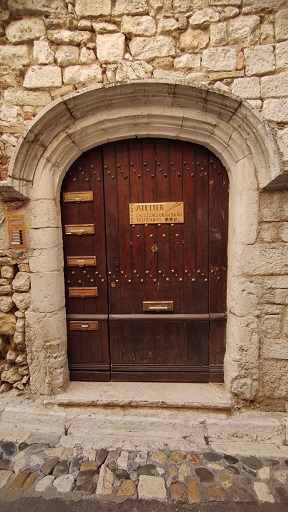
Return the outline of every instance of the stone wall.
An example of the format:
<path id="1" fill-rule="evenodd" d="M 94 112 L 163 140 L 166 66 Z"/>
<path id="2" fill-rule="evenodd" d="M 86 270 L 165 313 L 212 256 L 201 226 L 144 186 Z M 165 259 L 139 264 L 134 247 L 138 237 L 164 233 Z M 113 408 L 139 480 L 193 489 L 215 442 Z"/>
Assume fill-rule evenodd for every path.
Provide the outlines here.
<path id="1" fill-rule="evenodd" d="M 0 145 L 1 152 L 0 169 L 2 180 L 6 179 L 9 162 L 21 135 L 38 113 L 55 99 L 90 85 L 129 81 L 136 79 L 178 79 L 193 84 L 204 84 L 218 91 L 235 95 L 247 102 L 268 121 L 278 143 L 285 170 L 288 166 L 288 13 L 287 0 L 65 0 L 7 0 L 2 2 L 0 38 Z M 251 231 L 256 234 L 247 245 L 241 259 L 242 282 L 237 276 L 237 292 L 229 305 L 231 332 L 235 332 L 235 342 L 226 359 L 230 365 L 230 386 L 235 395 L 244 400 L 254 400 L 264 408 L 284 410 L 288 402 L 288 349 L 287 345 L 288 323 L 287 303 L 288 299 L 287 232 L 287 192 L 273 190 L 260 193 L 259 214 Z M 2 286 L 12 286 L 22 273 L 27 271 L 28 254 L 10 250 L 4 237 L 2 254 L 4 273 L 0 278 L 11 280 Z M 12 334 L 3 333 L 1 360 L 8 346 L 8 359 L 5 363 L 6 372 L 18 367 L 18 351 Z M 16 327 L 28 304 L 22 310 L 14 299 L 13 289 L 0 304 L 0 314 L 18 316 Z M 17 272 L 15 279 L 5 277 L 6 257 L 13 276 Z M 12 307 L 6 311 L 2 310 L 6 300 Z M 0 231 L 5 232 L 7 225 L 3 219 Z M 243 339 L 238 335 L 241 330 L 246 333 Z M 15 289 L 16 294 L 29 292 Z"/>

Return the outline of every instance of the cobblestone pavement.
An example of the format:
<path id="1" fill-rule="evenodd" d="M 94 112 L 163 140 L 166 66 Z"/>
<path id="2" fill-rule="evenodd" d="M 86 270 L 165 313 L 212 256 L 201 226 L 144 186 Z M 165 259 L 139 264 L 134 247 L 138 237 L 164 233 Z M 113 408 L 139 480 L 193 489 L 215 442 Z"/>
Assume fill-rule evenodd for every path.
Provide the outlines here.
<path id="1" fill-rule="evenodd" d="M 270 508 L 278 512 L 288 510 L 288 459 L 280 458 L 222 454 L 212 450 L 209 446 L 200 452 L 162 450 L 144 451 L 108 450 L 104 448 L 83 449 L 79 444 L 71 448 L 66 448 L 60 444 L 60 436 L 29 434 L 25 441 L 0 441 L 0 510 L 16 510 L 16 502 L 25 498 L 31 500 L 40 496 L 38 510 L 45 510 L 40 507 L 41 499 L 53 500 L 54 507 L 46 510 L 57 510 L 57 499 L 73 502 L 93 501 L 98 504 L 97 510 L 101 510 L 105 502 L 110 510 L 117 504 L 117 510 L 143 510 L 141 503 L 154 503 L 153 510 L 202 510 L 203 505 L 207 511 L 238 510 L 258 510 L 259 507 L 278 504 L 277 508 Z"/>

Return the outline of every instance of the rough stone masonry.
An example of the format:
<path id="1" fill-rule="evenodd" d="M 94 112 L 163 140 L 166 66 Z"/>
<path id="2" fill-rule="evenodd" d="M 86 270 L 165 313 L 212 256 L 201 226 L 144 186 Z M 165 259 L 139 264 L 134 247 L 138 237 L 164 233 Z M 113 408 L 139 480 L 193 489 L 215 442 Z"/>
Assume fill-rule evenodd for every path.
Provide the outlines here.
<path id="1" fill-rule="evenodd" d="M 54 100 L 90 85 L 130 81 L 137 79 L 181 80 L 189 84 L 203 84 L 220 93 L 236 95 L 258 112 L 269 125 L 277 144 L 285 175 L 288 159 L 288 8 L 286 0 L 56 0 L 49 2 L 42 0 L 3 0 L 0 12 L 0 173 L 3 184 L 7 179 L 8 167 L 18 141 L 35 117 Z M 242 266 L 246 268 L 237 284 L 238 291 L 229 305 L 230 321 L 238 332 L 245 327 L 245 335 L 236 338 L 230 359 L 233 369 L 228 387 L 240 404 L 254 403 L 262 408 L 286 411 L 288 400 L 288 309 L 287 240 L 288 197 L 285 187 L 275 187 L 258 193 L 258 216 L 254 224 L 256 236 L 243 253 Z M 29 381 L 25 333 L 30 303 L 30 260 L 29 229 L 27 249 L 9 249 L 6 217 L 9 212 L 24 213 L 29 227 L 30 212 L 28 203 L 21 200 L 10 202 L 0 202 L 0 268 L 0 366 L 1 392 L 15 386 L 20 391 Z M 53 347 L 46 347 L 41 360 L 60 375 L 58 385 L 60 389 L 67 380 L 65 372 L 65 346 L 57 347 L 56 340 Z"/>

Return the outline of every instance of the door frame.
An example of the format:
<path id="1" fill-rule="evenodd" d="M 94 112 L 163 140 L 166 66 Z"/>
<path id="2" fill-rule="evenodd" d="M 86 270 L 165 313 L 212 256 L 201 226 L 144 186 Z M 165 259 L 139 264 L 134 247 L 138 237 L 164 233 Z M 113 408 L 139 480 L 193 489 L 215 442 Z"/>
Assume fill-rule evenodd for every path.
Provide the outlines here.
<path id="1" fill-rule="evenodd" d="M 249 352 L 257 353 L 257 336 L 251 336 L 251 323 L 244 322 L 248 315 L 257 322 L 256 315 L 243 300 L 243 289 L 249 289 L 249 281 L 242 266 L 248 246 L 255 242 L 258 224 L 259 190 L 275 186 L 284 179 L 279 149 L 268 124 L 257 111 L 247 103 L 227 93 L 217 92 L 208 87 L 172 81 L 159 81 L 151 79 L 114 84 L 97 85 L 78 91 L 55 101 L 42 110 L 21 137 L 10 163 L 8 183 L 2 188 L 7 198 L 29 199 L 27 214 L 30 218 L 29 240 L 31 279 L 31 305 L 26 315 L 26 326 L 25 337 L 31 376 L 31 387 L 33 392 L 47 394 L 60 392 L 69 380 L 66 349 L 65 310 L 62 242 L 59 200 L 62 179 L 72 162 L 84 151 L 108 141 L 139 136 L 173 138 L 178 138 L 204 145 L 218 156 L 227 170 L 230 183 L 227 298 L 228 314 L 225 365 L 225 381 L 227 389 L 242 399 L 252 400 L 257 392 L 259 380 L 259 364 L 254 357 L 249 357 Z M 246 349 L 248 355 L 243 358 Z"/>

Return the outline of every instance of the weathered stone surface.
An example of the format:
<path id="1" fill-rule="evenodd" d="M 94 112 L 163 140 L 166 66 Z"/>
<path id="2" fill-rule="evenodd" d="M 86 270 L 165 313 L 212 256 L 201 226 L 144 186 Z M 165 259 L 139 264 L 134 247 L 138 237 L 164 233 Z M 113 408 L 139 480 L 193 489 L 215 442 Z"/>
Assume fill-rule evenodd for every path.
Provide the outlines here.
<path id="1" fill-rule="evenodd" d="M 11 472 L 13 471 L 4 470 L 0 470 L 0 489 L 1 489 L 6 486 L 9 481 L 9 480 L 13 473 Z"/>
<path id="2" fill-rule="evenodd" d="M 124 56 L 125 50 L 125 38 L 124 34 L 116 33 L 118 34 L 101 34 L 97 35 L 96 40 L 96 46 L 97 58 L 101 61 L 99 62 L 116 63 L 122 60 Z"/>
<path id="3" fill-rule="evenodd" d="M 112 494 L 113 490 L 113 486 L 114 480 L 115 478 L 113 473 L 107 466 L 103 465 L 102 464 L 100 471 L 98 483 L 96 493 L 98 495 L 108 495 Z"/>
<path id="4" fill-rule="evenodd" d="M 63 460 L 61 461 L 59 461 L 54 468 L 53 473 L 54 476 L 57 477 L 68 474 L 69 473 L 69 469 L 67 461 Z"/>
<path id="5" fill-rule="evenodd" d="M 121 26 L 121 31 L 127 34 L 131 34 L 135 36 L 153 36 L 156 32 L 156 22 L 152 17 L 148 16 L 123 16 Z"/>
<path id="6" fill-rule="evenodd" d="M 102 72 L 101 67 L 97 64 L 93 64 L 90 66 L 79 66 L 81 65 L 74 66 L 70 66 L 64 69 L 63 74 L 63 78 L 64 84 L 69 84 L 86 83 L 90 81 L 101 82 L 102 80 Z"/>
<path id="7" fill-rule="evenodd" d="M 16 476 L 9 485 L 9 489 L 17 489 L 21 488 L 29 476 L 30 474 L 30 470 L 25 470 Z"/>
<path id="8" fill-rule="evenodd" d="M 182 452 L 178 451 L 173 451 L 170 456 L 169 458 L 169 462 L 173 464 L 178 464 L 182 461 L 184 460 L 185 456 Z"/>
<path id="9" fill-rule="evenodd" d="M 167 460 L 167 454 L 165 452 L 161 451 L 154 451 L 156 452 L 152 452 L 151 457 L 152 460 L 160 464 L 165 464 Z"/>
<path id="10" fill-rule="evenodd" d="M 11 297 L 6 296 L 8 297 L 0 297 L 0 311 L 6 313 L 7 313 L 11 310 L 13 306 L 13 302 L 11 298 Z"/>
<path id="11" fill-rule="evenodd" d="M 147 464 L 143 466 L 141 466 L 135 469 L 135 473 L 139 475 L 155 475 L 156 470 L 156 466 L 153 464 Z"/>
<path id="12" fill-rule="evenodd" d="M 200 503 L 201 501 L 200 491 L 199 487 L 199 483 L 195 480 L 192 479 L 188 481 L 187 487 L 188 501 L 191 503 Z"/>
<path id="13" fill-rule="evenodd" d="M 55 467 L 58 463 L 59 462 L 59 458 L 57 457 L 52 457 L 48 459 L 47 459 L 45 463 L 41 466 L 41 472 L 45 475 L 53 474 L 52 473 Z"/>
<path id="14" fill-rule="evenodd" d="M 75 11 L 77 15 L 85 17 L 93 16 L 107 15 L 111 15 L 111 8 L 112 0 L 76 0 L 75 7 Z"/>
<path id="15" fill-rule="evenodd" d="M 242 98 L 247 99 L 258 98 L 260 95 L 260 81 L 259 77 L 253 77 L 249 78 L 241 78 L 234 80 L 233 84 L 232 85 L 232 93 Z"/>
<path id="16" fill-rule="evenodd" d="M 195 469 L 195 472 L 197 476 L 201 482 L 212 482 L 214 479 L 214 475 L 209 469 L 200 467 Z"/>
<path id="17" fill-rule="evenodd" d="M 115 6 L 113 10 L 113 15 L 115 16 L 127 14 L 144 14 L 148 13 L 148 5 L 146 0 L 116 0 L 116 2 Z"/>
<path id="18" fill-rule="evenodd" d="M 118 32 L 118 28 L 116 24 L 107 22 L 103 22 L 102 21 L 98 22 L 92 23 L 92 25 L 96 33 L 109 33 Z"/>
<path id="19" fill-rule="evenodd" d="M 7 38 L 10 43 L 15 44 L 26 42 L 39 38 L 45 34 L 45 28 L 43 20 L 35 18 L 27 18 L 21 20 L 10 23 L 6 29 L 6 34 Z"/>
<path id="20" fill-rule="evenodd" d="M 286 42 L 279 43 L 275 45 L 276 69 L 279 70 L 284 70 L 288 68 L 288 41 L 284 41 Z"/>
<path id="21" fill-rule="evenodd" d="M 184 484 L 180 482 L 176 482 L 176 483 L 171 484 L 170 488 L 169 488 L 171 500 L 174 501 L 184 503 L 187 501 L 186 496 L 186 488 Z"/>
<path id="22" fill-rule="evenodd" d="M 158 501 L 165 502 L 167 501 L 167 497 L 164 478 L 160 477 L 157 477 L 144 475 L 140 475 L 139 480 L 138 489 L 138 493 L 139 499 L 153 500 L 153 499 Z"/>
<path id="23" fill-rule="evenodd" d="M 51 475 L 47 475 L 36 484 L 35 489 L 36 492 L 43 492 L 49 487 L 52 485 L 55 479 L 55 476 Z"/>
<path id="24" fill-rule="evenodd" d="M 80 53 L 80 57 L 79 60 L 80 64 L 94 64 L 96 61 L 96 57 L 94 52 L 92 49 L 82 48 Z"/>
<path id="25" fill-rule="evenodd" d="M 254 502 L 255 500 L 253 496 L 250 492 L 245 489 L 241 488 L 237 488 L 234 492 L 234 498 L 235 502 L 243 502 L 245 503 Z"/>
<path id="26" fill-rule="evenodd" d="M 170 32 L 172 32 L 178 29 L 179 28 L 179 24 L 177 20 L 173 18 L 162 18 L 159 22 L 158 26 L 158 30 L 159 34 Z"/>
<path id="27" fill-rule="evenodd" d="M 104 463 L 108 455 L 108 450 L 105 448 L 100 448 L 102 449 L 98 450 L 95 460 L 95 461 L 99 468 L 103 463 Z"/>
<path id="28" fill-rule="evenodd" d="M 179 42 L 180 50 L 188 52 L 192 51 L 196 52 L 206 48 L 209 42 L 209 32 L 206 30 L 195 30 L 189 27 L 185 32 L 180 35 Z"/>
<path id="29" fill-rule="evenodd" d="M 195 29 L 198 28 L 204 28 L 208 27 L 211 23 L 216 22 L 219 20 L 220 16 L 218 12 L 212 8 L 204 8 L 203 10 L 199 10 L 194 14 L 192 16 L 189 20 L 190 25 Z"/>
<path id="30" fill-rule="evenodd" d="M 4 105 L 0 107 L 0 118 L 6 125 L 8 124 L 12 126 L 19 123 L 21 119 L 20 117 L 21 115 L 21 110 L 19 107 L 15 106 L 9 106 Z M 0 294 L 5 294 L 4 289 L 3 291 L 4 286 L 1 286 L 0 290 Z"/>
<path id="31" fill-rule="evenodd" d="M 8 457 L 10 457 L 16 454 L 17 452 L 17 446 L 14 442 L 8 441 L 4 441 L 6 442 L 1 443 L 0 447 L 4 454 Z"/>
<path id="32" fill-rule="evenodd" d="M 282 122 L 288 122 L 288 99 L 269 99 L 264 101 L 263 106 L 263 113 L 266 119 L 271 121 Z"/>
<path id="33" fill-rule="evenodd" d="M 117 496 L 125 496 L 130 497 L 136 494 L 136 486 L 134 482 L 130 480 L 124 480 L 121 484 L 117 493 Z"/>
<path id="34" fill-rule="evenodd" d="M 203 67 L 210 71 L 231 71 L 236 69 L 237 61 L 237 50 L 234 48 L 210 48 L 203 51 L 202 62 Z"/>
<path id="35" fill-rule="evenodd" d="M 225 22 L 221 22 L 223 23 L 218 23 L 210 26 L 210 38 L 212 46 L 222 46 L 227 44 L 228 42 L 228 38 L 227 23 Z"/>
<path id="36" fill-rule="evenodd" d="M 153 67 L 149 64 L 144 61 L 131 61 L 133 62 L 125 61 L 120 61 L 116 74 L 116 80 L 118 81 L 127 80 L 131 80 L 139 78 L 146 78 L 151 77 Z"/>
<path id="37" fill-rule="evenodd" d="M 18 354 L 18 352 L 11 350 L 10 349 L 7 353 L 6 358 L 7 362 L 10 363 L 15 362 L 17 358 Z"/>
<path id="38" fill-rule="evenodd" d="M 78 48 L 74 46 L 65 46 L 65 45 L 60 47 L 57 51 L 55 55 L 57 65 L 62 67 L 76 65 L 74 64 L 78 64 L 79 60 L 79 48 Z"/>
<path id="39" fill-rule="evenodd" d="M 232 18 L 233 18 L 239 15 L 239 10 L 237 7 L 229 6 L 224 8 L 220 15 L 220 20 L 226 20 Z"/>
<path id="40" fill-rule="evenodd" d="M 275 32 L 276 40 L 279 41 L 287 40 L 288 38 L 288 9 L 283 9 L 285 10 L 280 10 L 276 13 L 275 20 Z"/>
<path id="41" fill-rule="evenodd" d="M 210 487 L 209 487 L 207 491 L 208 497 L 210 501 L 223 502 L 229 502 L 229 496 L 225 490 L 220 487 L 214 486 Z"/>
<path id="42" fill-rule="evenodd" d="M 275 70 L 275 58 L 273 49 L 273 45 L 263 45 L 261 46 L 256 46 L 252 48 L 246 48 L 244 51 L 245 60 L 246 64 L 246 73 L 248 76 L 255 75 L 264 75 Z"/>
<path id="43" fill-rule="evenodd" d="M 229 22 L 229 27 L 228 31 L 230 44 L 238 44 L 245 47 L 255 45 L 259 41 L 260 37 L 260 16 L 240 16 L 234 19 Z"/>
<path id="44" fill-rule="evenodd" d="M 178 71 L 172 71 L 157 69 L 155 69 L 153 73 L 153 77 L 155 78 L 162 79 L 174 79 L 185 80 L 186 77 L 184 72 Z"/>
<path id="45" fill-rule="evenodd" d="M 272 97 L 288 97 L 288 71 L 281 74 L 264 77 L 261 78 L 261 95 L 263 98 Z"/>
<path id="46" fill-rule="evenodd" d="M 9 89 L 4 92 L 4 97 L 5 101 L 18 105 L 35 106 L 41 106 L 45 105 L 51 101 L 51 96 L 48 91 L 39 91 L 11 90 Z"/>
<path id="47" fill-rule="evenodd" d="M 22 380 L 22 375 L 20 374 L 17 366 L 14 366 L 8 370 L 3 372 L 1 375 L 1 380 L 5 382 L 7 382 L 11 384 L 14 384 Z"/>
<path id="48" fill-rule="evenodd" d="M 21 311 L 25 311 L 29 308 L 30 304 L 30 294 L 28 293 L 15 293 L 12 295 L 12 299 L 17 308 Z"/>
<path id="49" fill-rule="evenodd" d="M 60 13 L 67 13 L 66 5 L 64 0 L 37 0 L 37 2 L 34 0 L 8 0 L 8 7 L 11 12 L 18 15 L 37 14 L 47 14 L 51 13 L 55 14 L 55 12 Z"/>
<path id="50" fill-rule="evenodd" d="M 143 37 L 139 37 L 135 38 L 131 41 L 130 46 L 131 53 L 134 58 L 138 60 L 143 60 L 150 61 L 158 57 L 175 56 L 175 44 L 172 37 L 164 36 L 157 36 L 149 38 Z"/>
<path id="51" fill-rule="evenodd" d="M 30 274 L 26 272 L 18 272 L 12 283 L 12 285 L 13 291 L 18 292 L 25 292 L 29 291 L 30 287 Z"/>
<path id="52" fill-rule="evenodd" d="M 267 485 L 263 482 L 254 482 L 254 483 L 253 487 L 258 499 L 260 503 L 269 502 L 269 503 L 273 503 L 276 501 L 275 500 Z"/>
<path id="53" fill-rule="evenodd" d="M 23 86 L 29 89 L 34 89 L 54 87 L 59 87 L 62 85 L 62 81 L 61 68 L 56 66 L 31 66 L 27 71 L 25 77 Z"/>
<path id="54" fill-rule="evenodd" d="M 175 69 L 192 69 L 199 68 L 200 66 L 200 55 L 196 54 L 187 54 L 180 57 L 175 58 L 174 65 Z"/>
<path id="55" fill-rule="evenodd" d="M 55 486 L 58 492 L 67 493 L 72 491 L 74 486 L 74 479 L 73 475 L 69 474 L 65 474 L 65 475 L 60 476 L 53 481 L 53 486 Z"/>
<path id="56" fill-rule="evenodd" d="M 74 46 L 82 45 L 86 45 L 89 41 L 91 36 L 90 32 L 82 31 L 57 30 L 50 30 L 47 32 L 47 36 L 50 41 L 60 45 L 76 45 Z"/>
<path id="57" fill-rule="evenodd" d="M 16 325 L 16 318 L 14 314 L 10 313 L 8 313 L 0 312 L 0 334 L 5 335 L 11 335 L 15 333 Z"/>
<path id="58" fill-rule="evenodd" d="M 29 52 L 28 46 L 24 45 L 18 46 L 7 45 L 3 46 L 0 46 L 0 64 L 7 65 L 13 68 L 19 66 L 24 65 L 28 65 L 30 61 Z"/>
<path id="59" fill-rule="evenodd" d="M 35 60 L 37 64 L 53 64 L 54 62 L 54 54 L 52 50 L 51 50 L 47 41 L 43 41 L 39 40 L 41 41 L 36 41 L 34 42 L 33 51 L 33 59 Z"/>

